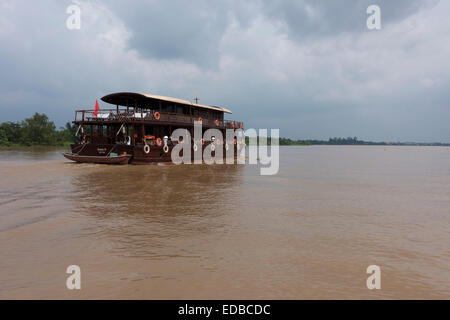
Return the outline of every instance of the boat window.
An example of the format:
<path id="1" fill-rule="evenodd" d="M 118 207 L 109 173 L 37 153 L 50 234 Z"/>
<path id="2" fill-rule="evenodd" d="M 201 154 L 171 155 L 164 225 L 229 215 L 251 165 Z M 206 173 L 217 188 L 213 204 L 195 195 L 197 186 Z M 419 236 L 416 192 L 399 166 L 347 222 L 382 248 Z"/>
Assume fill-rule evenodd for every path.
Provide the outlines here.
<path id="1" fill-rule="evenodd" d="M 154 130 L 153 126 L 146 126 L 145 129 L 145 135 L 154 135 Z"/>
<path id="2" fill-rule="evenodd" d="M 170 112 L 169 110 L 169 106 L 166 102 L 162 102 L 161 111 L 164 112 Z"/>

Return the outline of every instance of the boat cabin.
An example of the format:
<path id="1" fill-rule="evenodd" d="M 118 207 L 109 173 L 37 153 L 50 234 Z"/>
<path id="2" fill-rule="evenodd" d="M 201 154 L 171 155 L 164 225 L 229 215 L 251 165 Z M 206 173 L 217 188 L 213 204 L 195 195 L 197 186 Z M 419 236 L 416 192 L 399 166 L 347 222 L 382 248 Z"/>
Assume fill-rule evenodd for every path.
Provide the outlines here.
<path id="1" fill-rule="evenodd" d="M 128 92 L 108 94 L 100 99 L 112 106 L 107 108 L 84 110 L 76 110 L 74 123 L 78 126 L 77 136 L 81 139 L 79 143 L 72 145 L 72 154 L 76 156 L 103 157 L 127 156 L 132 163 L 165 162 L 170 160 L 170 151 L 174 144 L 169 138 L 174 130 L 180 128 L 187 129 L 194 138 L 194 121 L 201 121 L 203 132 L 210 128 L 214 128 L 220 130 L 225 138 L 225 129 L 243 129 L 243 123 L 224 119 L 224 115 L 233 113 L 228 109 L 221 107 L 204 105 L 180 99 L 150 94 L 144 94 Z M 207 141 L 202 140 L 202 148 L 215 140 Z M 91 162 L 99 162 L 93 158 Z"/>

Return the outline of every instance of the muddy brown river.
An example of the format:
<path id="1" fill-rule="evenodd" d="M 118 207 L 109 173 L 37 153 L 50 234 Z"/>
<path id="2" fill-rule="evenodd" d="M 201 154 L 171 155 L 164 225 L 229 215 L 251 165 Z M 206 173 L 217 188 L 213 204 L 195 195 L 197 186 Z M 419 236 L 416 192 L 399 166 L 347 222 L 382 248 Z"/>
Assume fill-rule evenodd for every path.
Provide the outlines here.
<path id="1" fill-rule="evenodd" d="M 0 150 L 0 298 L 113 299 L 335 299 L 450 299 L 450 147 L 308 146 L 308 147 L 280 147 L 280 172 L 274 176 L 260 176 L 258 167 L 251 165 L 114 166 L 71 163 L 62 157 L 58 149 L 28 149 Z M 368 265 L 378 265 L 381 270 L 381 290 L 369 290 L 366 285 Z M 66 267 L 77 264 L 81 270 L 81 290 L 68 290 Z"/>

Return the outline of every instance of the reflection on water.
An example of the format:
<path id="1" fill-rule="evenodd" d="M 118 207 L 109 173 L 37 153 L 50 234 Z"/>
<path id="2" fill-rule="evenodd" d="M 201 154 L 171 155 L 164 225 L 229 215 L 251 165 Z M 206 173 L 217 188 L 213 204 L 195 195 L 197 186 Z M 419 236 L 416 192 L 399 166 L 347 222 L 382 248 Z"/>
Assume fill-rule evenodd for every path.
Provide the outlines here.
<path id="1" fill-rule="evenodd" d="M 103 236 L 114 239 L 118 254 L 142 256 L 152 258 L 167 255 L 186 254 L 174 248 L 165 251 L 169 239 L 188 237 L 197 234 L 207 234 L 228 226 L 222 216 L 239 209 L 237 205 L 239 186 L 242 182 L 243 167 L 238 165 L 228 166 L 190 165 L 192 166 L 140 166 L 102 167 L 88 173 L 80 175 L 78 179 L 72 181 L 74 193 L 80 195 L 82 200 L 77 203 L 75 211 L 95 220 L 93 227 L 101 226 Z M 189 251 L 189 248 L 180 249 Z"/>
<path id="2" fill-rule="evenodd" d="M 58 150 L 0 150 L 0 297 L 9 298 L 323 298 L 449 298 L 450 274 L 449 234 L 450 180 L 450 149 L 429 147 L 322 147 L 282 147 L 280 151 L 280 173 L 275 176 L 260 176 L 258 168 L 249 165 L 115 166 L 71 163 L 62 158 Z M 81 265 L 83 276 L 83 289 L 79 292 L 65 290 L 65 268 L 71 264 Z M 380 265 L 382 272 L 382 291 L 366 289 L 366 267 L 372 264 Z"/>

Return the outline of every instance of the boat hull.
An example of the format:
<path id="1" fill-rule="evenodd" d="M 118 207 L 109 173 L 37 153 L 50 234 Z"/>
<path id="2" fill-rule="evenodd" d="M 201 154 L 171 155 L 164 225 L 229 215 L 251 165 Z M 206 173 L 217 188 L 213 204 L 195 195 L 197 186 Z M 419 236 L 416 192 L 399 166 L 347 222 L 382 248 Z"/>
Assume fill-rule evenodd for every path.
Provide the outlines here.
<path id="1" fill-rule="evenodd" d="M 132 164 L 168 165 L 172 164 L 171 152 L 174 146 L 170 145 L 166 153 L 164 151 L 163 146 L 158 146 L 152 145 L 149 152 L 145 154 L 143 145 L 133 146 L 122 144 L 99 144 L 89 143 L 87 144 L 75 144 L 71 145 L 72 152 L 63 154 L 66 158 L 78 162 L 103 163 L 110 164 L 108 163 Z M 234 159 L 237 159 L 238 150 L 236 145 L 234 145 Z M 224 146 L 222 144 L 222 152 L 225 162 L 226 151 Z M 200 146 L 202 155 L 207 145 L 207 144 Z M 191 153 L 191 160 L 194 161 L 194 151 L 192 148 Z M 128 163 L 125 159 L 123 163 L 119 159 L 124 157 L 128 157 Z M 118 154 L 118 157 L 107 157 L 113 153 Z"/>
<path id="2" fill-rule="evenodd" d="M 128 164 L 132 156 L 130 155 L 125 155 L 113 157 L 101 156 L 94 156 L 80 155 L 72 153 L 63 153 L 63 156 L 68 159 L 76 162 L 83 163 L 89 163 L 110 164 L 114 164 L 123 165 Z"/>

